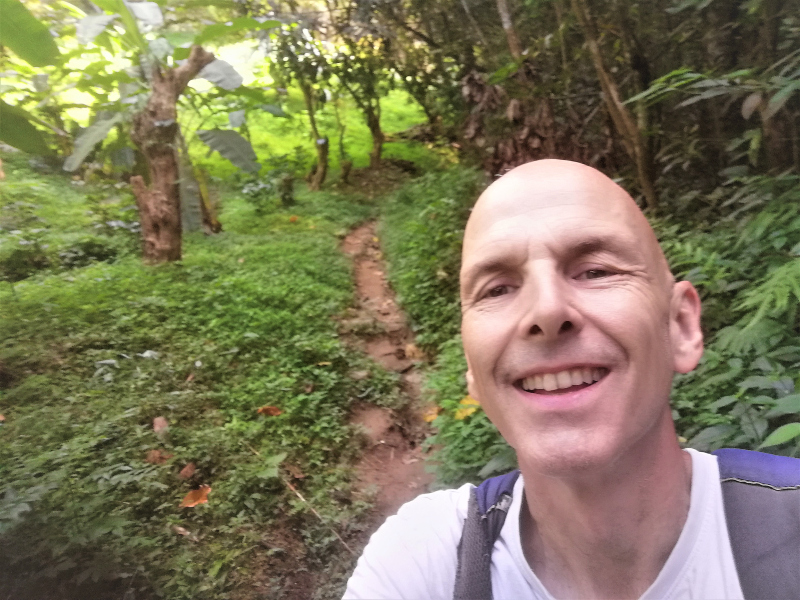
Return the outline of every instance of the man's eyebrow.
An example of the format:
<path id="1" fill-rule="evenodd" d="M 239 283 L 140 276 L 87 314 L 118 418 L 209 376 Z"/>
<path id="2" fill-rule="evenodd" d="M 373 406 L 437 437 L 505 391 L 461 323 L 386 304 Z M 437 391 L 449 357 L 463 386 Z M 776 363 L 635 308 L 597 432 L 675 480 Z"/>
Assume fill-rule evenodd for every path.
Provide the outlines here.
<path id="1" fill-rule="evenodd" d="M 466 295 L 471 294 L 478 280 L 486 274 L 493 273 L 500 273 L 509 271 L 523 262 L 523 260 L 513 261 L 509 261 L 507 256 L 499 255 L 490 255 L 475 262 L 469 265 L 462 278 L 464 291 Z"/>
<path id="2" fill-rule="evenodd" d="M 621 238 L 616 235 L 594 235 L 596 236 L 585 237 L 569 245 L 565 253 L 565 258 L 572 260 L 580 257 L 599 252 L 609 252 L 617 255 L 624 259 L 635 261 L 639 261 L 642 257 L 641 253 L 637 250 L 637 245 Z"/>

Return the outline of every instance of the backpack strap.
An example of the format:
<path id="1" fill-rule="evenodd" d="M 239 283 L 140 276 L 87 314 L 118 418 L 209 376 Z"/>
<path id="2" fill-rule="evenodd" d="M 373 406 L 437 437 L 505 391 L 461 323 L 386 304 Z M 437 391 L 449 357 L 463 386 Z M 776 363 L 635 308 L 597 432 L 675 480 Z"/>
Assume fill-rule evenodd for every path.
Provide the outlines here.
<path id="1" fill-rule="evenodd" d="M 714 452 L 718 460 L 727 526 L 740 583 L 745 599 L 769 598 L 782 599 L 800 599 L 800 459 L 739 449 L 721 449 Z"/>
<path id="2" fill-rule="evenodd" d="M 499 536 L 509 508 L 511 505 L 514 486 L 519 475 L 519 469 L 509 473 L 486 480 L 471 490 L 468 507 L 468 511 L 458 548 L 458 563 L 453 596 L 454 600 L 492 600 L 491 571 L 491 555 L 495 541 Z"/>

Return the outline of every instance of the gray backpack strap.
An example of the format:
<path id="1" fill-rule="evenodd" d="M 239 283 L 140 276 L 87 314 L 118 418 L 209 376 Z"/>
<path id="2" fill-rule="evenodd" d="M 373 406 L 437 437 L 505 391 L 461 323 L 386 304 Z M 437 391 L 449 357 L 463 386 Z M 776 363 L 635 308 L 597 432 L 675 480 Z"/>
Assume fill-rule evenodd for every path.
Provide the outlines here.
<path id="1" fill-rule="evenodd" d="M 519 475 L 519 471 L 515 471 L 486 480 L 471 491 L 468 508 L 468 512 L 458 549 L 458 562 L 453 600 L 492 600 L 491 569 L 491 555 L 494 544 L 500 534 L 508 510 L 511 504 L 514 485 Z"/>
<path id="2" fill-rule="evenodd" d="M 714 452 L 718 460 L 727 525 L 735 562 L 744 596 L 747 600 L 766 599 L 800 599 L 800 459 L 773 455 L 738 449 L 722 449 Z"/>

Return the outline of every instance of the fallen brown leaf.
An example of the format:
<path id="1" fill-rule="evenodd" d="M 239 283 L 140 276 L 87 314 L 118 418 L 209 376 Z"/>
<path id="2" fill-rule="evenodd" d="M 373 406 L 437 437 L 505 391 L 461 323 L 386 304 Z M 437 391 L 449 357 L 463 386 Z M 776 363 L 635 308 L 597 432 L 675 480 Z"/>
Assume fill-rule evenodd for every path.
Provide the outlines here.
<path id="1" fill-rule="evenodd" d="M 180 507 L 194 507 L 200 504 L 208 503 L 208 496 L 211 490 L 210 485 L 201 485 L 200 488 L 191 491 L 185 496 L 180 505 Z"/>
<path id="2" fill-rule="evenodd" d="M 257 414 L 262 414 L 268 416 L 277 416 L 283 413 L 278 407 L 272 406 L 263 406 L 257 409 Z"/>
<path id="3" fill-rule="evenodd" d="M 163 464 L 174 455 L 167 453 L 157 449 L 152 450 L 148 451 L 147 455 L 145 459 L 147 463 L 154 464 Z"/>
<path id="4" fill-rule="evenodd" d="M 298 221 L 298 216 L 294 215 L 293 215 L 289 217 L 289 222 L 294 223 Z"/>
<path id="5" fill-rule="evenodd" d="M 196 467 L 194 463 L 190 461 L 179 473 L 178 477 L 185 480 L 192 477 L 196 471 Z"/>
<path id="6" fill-rule="evenodd" d="M 194 381 L 195 375 L 194 373 L 190 373 L 187 377 L 185 381 L 188 382 Z"/>
<path id="7" fill-rule="evenodd" d="M 294 465 L 290 464 L 286 464 L 284 465 L 291 475 L 296 479 L 302 479 L 306 477 L 300 468 Z"/>
<path id="8" fill-rule="evenodd" d="M 328 361 L 317 362 L 317 366 L 330 366 L 332 363 L 329 361 Z"/>

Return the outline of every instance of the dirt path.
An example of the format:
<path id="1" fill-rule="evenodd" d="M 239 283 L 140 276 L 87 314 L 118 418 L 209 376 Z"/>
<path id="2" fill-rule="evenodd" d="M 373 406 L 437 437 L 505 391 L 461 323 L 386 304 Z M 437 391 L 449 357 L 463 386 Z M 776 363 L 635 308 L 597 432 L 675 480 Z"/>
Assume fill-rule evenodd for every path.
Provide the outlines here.
<path id="1" fill-rule="evenodd" d="M 404 503 L 427 491 L 434 477 L 425 471 L 420 444 L 429 433 L 427 425 L 422 418 L 422 408 L 420 404 L 420 374 L 418 367 L 424 357 L 414 344 L 413 336 L 386 280 L 385 265 L 376 232 L 376 222 L 369 222 L 351 231 L 342 244 L 342 251 L 353 258 L 358 302 L 342 322 L 342 328 L 348 343 L 360 348 L 386 369 L 400 373 L 401 391 L 407 398 L 406 408 L 397 411 L 372 405 L 361 405 L 353 411 L 351 422 L 364 426 L 370 443 L 357 467 L 358 486 L 366 491 L 376 489 L 372 531 Z"/>

